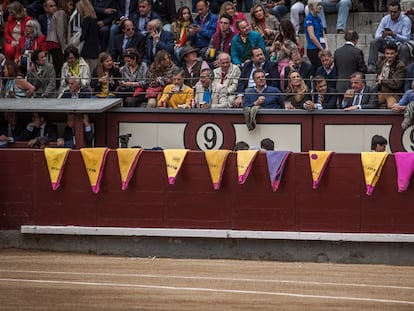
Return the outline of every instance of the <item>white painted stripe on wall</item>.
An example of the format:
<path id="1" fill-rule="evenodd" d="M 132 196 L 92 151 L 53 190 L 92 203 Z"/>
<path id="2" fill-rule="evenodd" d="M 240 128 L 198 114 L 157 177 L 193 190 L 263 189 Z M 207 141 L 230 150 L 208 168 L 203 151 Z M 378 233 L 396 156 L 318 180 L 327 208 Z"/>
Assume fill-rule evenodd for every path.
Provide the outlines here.
<path id="1" fill-rule="evenodd" d="M 52 234 L 75 235 L 91 235 L 114 236 L 139 236 L 162 237 L 171 237 L 212 238 L 267 239 L 280 240 L 300 240 L 323 241 L 339 241 L 362 242 L 414 242 L 414 234 L 397 234 L 375 233 L 344 233 L 322 232 L 298 232 L 276 231 L 258 231 L 236 230 L 200 229 L 151 228 L 98 227 L 70 226 L 47 226 L 23 225 L 21 228 L 21 233 L 28 234 Z"/>

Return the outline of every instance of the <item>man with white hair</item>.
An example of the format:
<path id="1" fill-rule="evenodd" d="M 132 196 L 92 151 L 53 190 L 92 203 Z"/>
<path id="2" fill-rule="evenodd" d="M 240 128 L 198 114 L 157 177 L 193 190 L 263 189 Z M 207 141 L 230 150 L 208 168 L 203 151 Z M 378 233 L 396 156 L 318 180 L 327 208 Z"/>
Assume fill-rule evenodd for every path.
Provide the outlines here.
<path id="1" fill-rule="evenodd" d="M 227 53 L 220 53 L 218 57 L 218 61 L 219 67 L 214 70 L 214 75 L 215 81 L 225 87 L 229 102 L 232 104 L 236 96 L 237 86 L 238 88 L 238 82 L 241 72 L 239 67 L 231 63 L 231 56 Z"/>

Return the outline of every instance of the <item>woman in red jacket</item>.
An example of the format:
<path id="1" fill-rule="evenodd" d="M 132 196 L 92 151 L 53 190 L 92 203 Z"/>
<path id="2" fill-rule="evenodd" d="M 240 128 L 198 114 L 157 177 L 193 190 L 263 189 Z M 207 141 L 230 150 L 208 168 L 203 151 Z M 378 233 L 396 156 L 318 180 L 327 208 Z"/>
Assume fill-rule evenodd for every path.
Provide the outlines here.
<path id="1" fill-rule="evenodd" d="M 46 36 L 41 33 L 41 26 L 37 20 L 30 20 L 26 23 L 26 27 L 24 35 L 20 39 L 18 48 L 15 55 L 17 60 L 21 55 L 27 53 L 31 54 L 35 50 L 40 49 L 45 50 L 45 46 L 44 41 L 46 40 Z"/>
<path id="2" fill-rule="evenodd" d="M 26 14 L 25 10 L 22 4 L 16 1 L 9 4 L 7 8 L 9 15 L 4 31 L 5 42 L 4 45 L 4 53 L 7 60 L 15 60 L 19 44 L 20 38 L 25 34 L 26 23 L 31 19 Z"/>

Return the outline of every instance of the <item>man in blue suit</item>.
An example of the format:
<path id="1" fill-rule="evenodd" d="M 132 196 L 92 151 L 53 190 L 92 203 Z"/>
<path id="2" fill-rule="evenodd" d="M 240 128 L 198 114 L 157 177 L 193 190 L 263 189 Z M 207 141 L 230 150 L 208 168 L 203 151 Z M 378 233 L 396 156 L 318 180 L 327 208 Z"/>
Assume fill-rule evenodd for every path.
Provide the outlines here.
<path id="1" fill-rule="evenodd" d="M 148 67 L 153 62 L 155 54 L 160 50 L 166 50 L 169 54 L 173 56 L 175 55 L 174 50 L 174 37 L 172 33 L 163 29 L 163 23 L 158 19 L 149 22 L 147 28 L 148 26 L 148 35 L 146 39 L 145 52 L 143 61 L 147 63 Z M 175 58 L 173 62 L 176 62 Z"/>
<path id="2" fill-rule="evenodd" d="M 252 59 L 241 68 L 241 73 L 238 84 L 237 89 L 237 96 L 233 104 L 233 107 L 240 107 L 242 103 L 243 98 L 243 94 L 248 87 L 255 87 L 255 81 L 253 77 L 254 72 L 260 69 L 264 70 L 268 85 L 280 89 L 280 76 L 278 70 L 277 63 L 268 61 L 266 61 L 265 56 L 262 49 L 256 46 L 252 48 L 250 52 L 250 58 Z"/>

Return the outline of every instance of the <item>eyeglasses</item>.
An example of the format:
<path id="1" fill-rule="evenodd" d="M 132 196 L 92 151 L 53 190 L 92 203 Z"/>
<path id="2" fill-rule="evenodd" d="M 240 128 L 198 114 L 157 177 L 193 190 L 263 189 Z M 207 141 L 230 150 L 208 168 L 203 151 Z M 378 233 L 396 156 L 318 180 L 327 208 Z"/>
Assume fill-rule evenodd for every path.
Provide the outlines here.
<path id="1" fill-rule="evenodd" d="M 131 28 L 124 29 L 127 31 L 133 31 L 136 29 L 133 27 Z"/>

